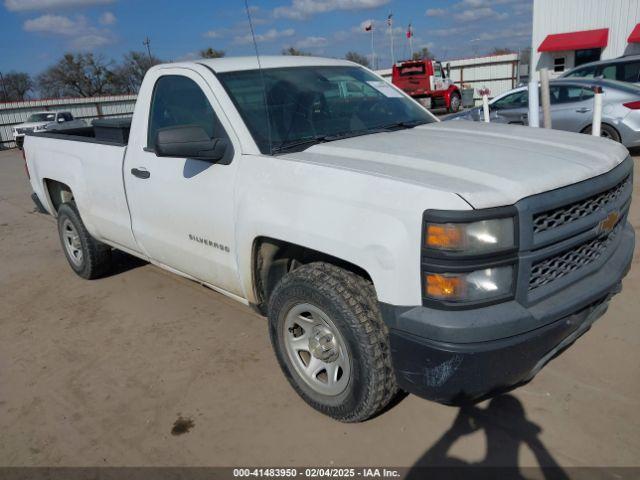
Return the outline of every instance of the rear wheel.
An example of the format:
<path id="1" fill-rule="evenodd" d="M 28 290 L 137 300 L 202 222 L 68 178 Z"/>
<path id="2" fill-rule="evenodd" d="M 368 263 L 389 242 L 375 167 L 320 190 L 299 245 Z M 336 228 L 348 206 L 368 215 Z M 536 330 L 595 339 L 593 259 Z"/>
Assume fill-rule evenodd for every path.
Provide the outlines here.
<path id="1" fill-rule="evenodd" d="M 613 127 L 607 124 L 601 124 L 601 138 L 607 138 L 613 140 L 617 142 L 621 142 L 620 136 L 617 130 Z M 590 135 L 592 134 L 592 126 L 590 125 L 581 132 Z"/>
<path id="2" fill-rule="evenodd" d="M 449 112 L 451 113 L 455 113 L 460 109 L 461 103 L 461 97 L 458 93 L 453 93 L 450 98 Z"/>
<path id="3" fill-rule="evenodd" d="M 85 279 L 93 279 L 104 275 L 109 269 L 111 265 L 111 248 L 93 238 L 86 229 L 75 206 L 70 203 L 63 203 L 58 210 L 58 227 L 60 239 L 64 252 L 69 264 L 76 274 Z"/>
<path id="4" fill-rule="evenodd" d="M 287 379 L 299 395 L 313 408 L 340 421 L 349 422 L 363 421 L 380 412 L 398 392 L 391 362 L 387 331 L 379 313 L 374 289 L 370 282 L 350 272 L 326 263 L 312 263 L 301 267 L 286 275 L 276 287 L 269 303 L 269 327 L 271 340 L 279 363 Z"/>

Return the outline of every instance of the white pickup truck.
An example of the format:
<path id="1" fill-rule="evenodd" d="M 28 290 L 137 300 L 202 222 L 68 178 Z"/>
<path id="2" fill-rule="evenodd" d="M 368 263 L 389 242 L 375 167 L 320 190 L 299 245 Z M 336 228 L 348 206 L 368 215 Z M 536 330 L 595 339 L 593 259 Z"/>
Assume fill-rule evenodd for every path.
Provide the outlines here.
<path id="1" fill-rule="evenodd" d="M 67 130 L 86 127 L 86 121 L 79 119 L 74 119 L 73 115 L 69 112 L 59 111 L 46 111 L 42 112 L 36 112 L 31 114 L 24 123 L 13 126 L 13 138 L 18 148 L 21 148 L 23 143 L 25 134 L 35 132 L 54 131 Z"/>
<path id="2" fill-rule="evenodd" d="M 625 148 L 609 140 L 551 130 L 465 122 L 441 122 L 404 93 L 365 68 L 343 60 L 284 56 L 261 58 L 261 70 L 255 58 L 231 58 L 159 65 L 147 72 L 131 122 L 99 123 L 80 131 L 29 134 L 24 145 L 33 190 L 48 213 L 57 217 L 62 248 L 74 272 L 88 280 L 107 273 L 112 249 L 119 249 L 203 284 L 250 306 L 268 318 L 269 334 L 281 368 L 296 392 L 315 409 L 342 421 L 361 421 L 379 413 L 401 389 L 449 405 L 481 398 L 529 381 L 550 359 L 586 331 L 604 311 L 631 265 L 635 232 L 627 221 L 632 189 L 633 162 Z"/>

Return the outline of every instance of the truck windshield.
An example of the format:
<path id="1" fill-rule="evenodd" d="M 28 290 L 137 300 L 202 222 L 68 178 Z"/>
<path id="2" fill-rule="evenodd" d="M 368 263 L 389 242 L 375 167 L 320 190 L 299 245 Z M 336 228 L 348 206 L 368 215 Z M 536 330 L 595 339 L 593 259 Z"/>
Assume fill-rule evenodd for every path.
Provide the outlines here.
<path id="1" fill-rule="evenodd" d="M 262 153 L 274 153 L 301 150 L 317 143 L 392 129 L 409 128 L 435 120 L 413 100 L 406 97 L 386 82 L 359 67 L 294 67 L 263 70 L 262 74 L 257 70 L 221 73 L 217 75 L 243 118 Z M 268 105 L 268 115 L 265 107 L 265 98 Z"/>
<path id="2" fill-rule="evenodd" d="M 53 113 L 39 113 L 37 114 L 33 114 L 28 117 L 27 122 L 35 122 L 54 121 L 55 119 L 55 114 Z"/>

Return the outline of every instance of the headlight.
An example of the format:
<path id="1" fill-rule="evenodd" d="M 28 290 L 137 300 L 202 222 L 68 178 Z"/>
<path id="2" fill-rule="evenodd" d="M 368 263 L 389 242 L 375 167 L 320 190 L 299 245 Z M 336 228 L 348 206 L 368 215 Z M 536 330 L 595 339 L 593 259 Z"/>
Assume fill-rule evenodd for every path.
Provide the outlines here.
<path id="1" fill-rule="evenodd" d="M 506 296 L 512 293 L 514 278 L 514 266 L 502 266 L 494 268 L 486 268 L 470 272 L 458 273 L 433 273 L 425 272 L 424 277 L 424 292 L 426 297 L 436 300 L 458 302 L 471 302 L 489 300 Z"/>
<path id="2" fill-rule="evenodd" d="M 466 223 L 441 223 L 427 222 L 425 228 L 425 248 L 469 255 L 478 255 L 504 251 L 515 247 L 514 219 L 512 217 L 492 219 Z"/>

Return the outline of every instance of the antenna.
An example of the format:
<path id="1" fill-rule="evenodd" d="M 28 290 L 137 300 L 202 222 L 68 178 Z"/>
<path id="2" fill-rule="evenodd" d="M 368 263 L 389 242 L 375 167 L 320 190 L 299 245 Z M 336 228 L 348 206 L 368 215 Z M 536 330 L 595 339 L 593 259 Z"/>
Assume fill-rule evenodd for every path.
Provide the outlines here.
<path id="1" fill-rule="evenodd" d="M 245 0 L 245 8 L 248 20 L 253 42 L 258 64 L 258 69 L 260 74 L 261 82 L 263 86 L 263 97 L 267 122 L 267 131 L 269 147 L 269 154 L 273 156 L 273 150 L 271 128 L 271 119 L 268 104 L 266 83 L 261 65 L 260 57 L 257 43 L 254 31 L 248 0 Z"/>

